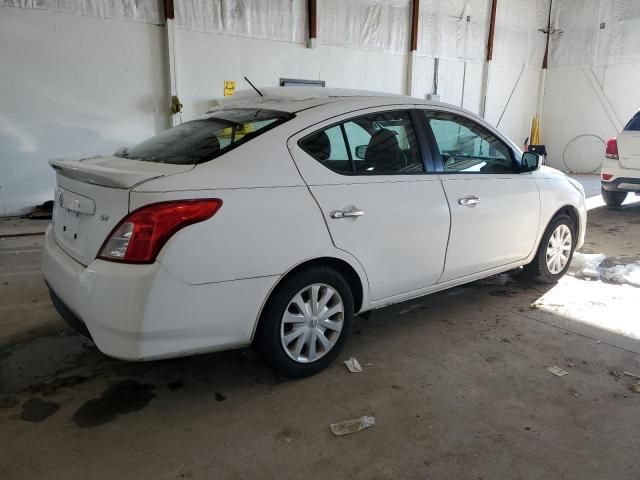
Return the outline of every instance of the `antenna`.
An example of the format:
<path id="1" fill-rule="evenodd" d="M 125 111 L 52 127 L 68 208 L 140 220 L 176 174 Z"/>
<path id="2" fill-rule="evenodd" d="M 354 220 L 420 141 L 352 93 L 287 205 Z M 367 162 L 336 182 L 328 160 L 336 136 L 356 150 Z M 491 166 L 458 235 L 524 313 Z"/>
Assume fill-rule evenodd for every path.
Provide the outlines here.
<path id="1" fill-rule="evenodd" d="M 248 82 L 251 87 L 257 92 L 260 97 L 263 97 L 263 95 L 246 76 L 244 76 L 244 80 Z"/>

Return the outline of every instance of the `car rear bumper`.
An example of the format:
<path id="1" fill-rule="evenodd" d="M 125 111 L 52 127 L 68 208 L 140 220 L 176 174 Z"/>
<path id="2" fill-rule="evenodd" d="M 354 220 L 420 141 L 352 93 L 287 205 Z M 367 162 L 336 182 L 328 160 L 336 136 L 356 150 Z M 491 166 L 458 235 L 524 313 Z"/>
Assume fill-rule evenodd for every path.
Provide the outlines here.
<path id="1" fill-rule="evenodd" d="M 58 246 L 49 227 L 46 233 L 42 264 L 42 269 L 56 308 L 70 324 L 82 332 L 83 326 L 102 352 L 112 357 L 130 360 L 146 360 L 187 355 L 244 346 L 250 343 L 255 325 L 264 300 L 279 277 L 274 276 L 197 285 L 191 285 L 177 278 L 157 262 L 151 265 L 129 265 L 96 260 L 86 267 L 73 259 Z"/>
<path id="2" fill-rule="evenodd" d="M 602 188 L 608 191 L 633 192 L 640 192 L 640 178 L 626 177 L 618 177 L 608 181 L 601 181 Z"/>

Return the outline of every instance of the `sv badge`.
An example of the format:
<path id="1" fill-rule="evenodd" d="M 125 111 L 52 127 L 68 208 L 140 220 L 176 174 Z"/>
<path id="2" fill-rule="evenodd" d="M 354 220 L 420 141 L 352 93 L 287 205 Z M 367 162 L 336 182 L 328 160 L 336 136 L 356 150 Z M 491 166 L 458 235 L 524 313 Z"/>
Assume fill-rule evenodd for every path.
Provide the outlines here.
<path id="1" fill-rule="evenodd" d="M 100 220 L 105 222 L 109 220 L 109 215 L 103 214 L 99 216 Z"/>

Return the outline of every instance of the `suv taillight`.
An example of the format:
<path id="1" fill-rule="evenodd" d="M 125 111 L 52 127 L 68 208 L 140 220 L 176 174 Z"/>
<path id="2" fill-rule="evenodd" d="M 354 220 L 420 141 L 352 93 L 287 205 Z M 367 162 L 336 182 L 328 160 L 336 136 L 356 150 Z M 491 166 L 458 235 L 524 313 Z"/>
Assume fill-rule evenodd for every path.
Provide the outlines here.
<path id="1" fill-rule="evenodd" d="M 616 138 L 612 138 L 607 141 L 605 155 L 607 158 L 619 160 L 618 152 L 617 138 L 616 140 Z"/>
<path id="2" fill-rule="evenodd" d="M 147 205 L 132 212 L 123 219 L 114 229 L 107 238 L 100 251 L 97 258 L 109 261 L 141 264 L 154 262 L 158 253 L 170 237 L 181 229 L 189 225 L 209 219 L 217 212 L 223 203 L 221 199 L 195 199 L 163 202 Z"/>

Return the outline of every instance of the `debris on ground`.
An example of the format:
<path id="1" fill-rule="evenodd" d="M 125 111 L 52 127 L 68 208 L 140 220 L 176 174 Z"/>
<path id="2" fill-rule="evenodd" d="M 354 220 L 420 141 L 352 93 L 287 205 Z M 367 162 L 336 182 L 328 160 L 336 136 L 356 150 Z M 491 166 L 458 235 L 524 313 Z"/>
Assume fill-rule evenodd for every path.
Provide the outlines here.
<path id="1" fill-rule="evenodd" d="M 573 363 L 568 363 L 567 366 L 571 368 L 574 368 L 575 366 L 575 364 Z"/>
<path id="2" fill-rule="evenodd" d="M 546 370 L 555 375 L 560 377 L 563 376 L 568 375 L 569 372 L 566 371 L 556 366 L 551 366 L 546 369 Z"/>
<path id="3" fill-rule="evenodd" d="M 365 416 L 355 419 L 348 420 L 336 423 L 332 423 L 330 426 L 332 433 L 337 436 L 342 436 L 352 434 L 371 427 L 375 425 L 375 418 L 371 416 Z"/>
<path id="4" fill-rule="evenodd" d="M 640 375 L 632 373 L 633 372 L 623 371 L 623 374 L 632 378 L 637 379 L 635 380 L 640 380 Z"/>
<path id="5" fill-rule="evenodd" d="M 614 370 L 612 370 L 608 373 L 612 376 L 617 380 L 621 378 L 622 375 Z"/>
<path id="6" fill-rule="evenodd" d="M 343 362 L 348 369 L 351 373 L 358 373 L 362 372 L 362 368 L 359 362 L 358 361 L 354 356 Z"/>
<path id="7" fill-rule="evenodd" d="M 578 391 L 574 388 L 572 386 L 569 390 L 569 393 L 574 396 L 577 397 L 580 395 Z"/>
<path id="8" fill-rule="evenodd" d="M 53 200 L 48 200 L 42 204 L 35 206 L 33 211 L 25 216 L 30 219 L 52 219 L 53 204 Z"/>
<path id="9" fill-rule="evenodd" d="M 640 383 L 637 383 L 632 385 L 628 388 L 633 392 L 636 393 L 640 393 Z"/>

